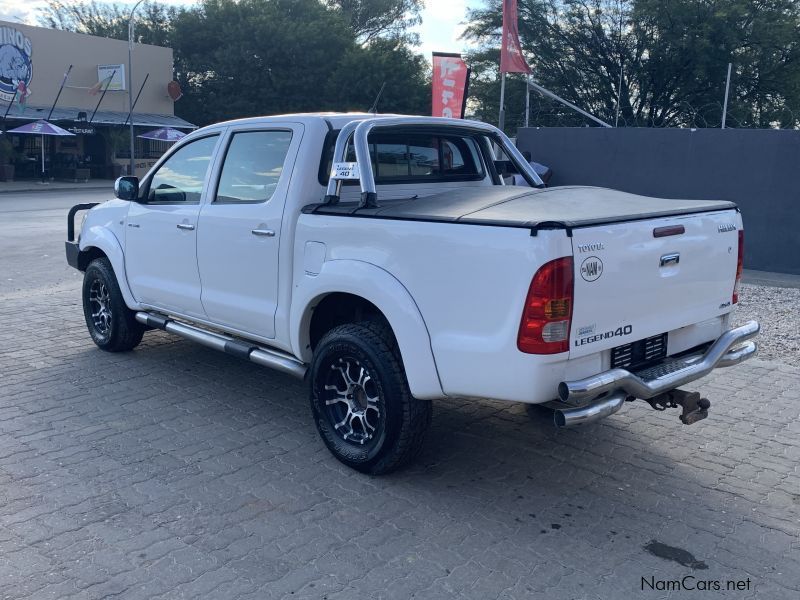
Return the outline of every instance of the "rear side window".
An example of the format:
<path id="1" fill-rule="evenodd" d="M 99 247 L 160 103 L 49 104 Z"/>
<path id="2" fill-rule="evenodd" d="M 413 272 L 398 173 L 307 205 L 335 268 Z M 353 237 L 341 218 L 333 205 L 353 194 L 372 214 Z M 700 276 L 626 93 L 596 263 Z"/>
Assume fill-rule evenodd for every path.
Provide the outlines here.
<path id="1" fill-rule="evenodd" d="M 472 137 L 465 137 L 440 135 L 389 133 L 384 134 L 378 133 L 369 137 L 370 158 L 375 176 L 376 184 L 422 183 L 440 181 L 470 181 L 483 179 L 485 174 L 476 142 Z M 327 185 L 332 163 L 332 157 L 337 132 L 332 132 L 326 139 L 319 175 L 319 180 L 323 185 Z M 347 149 L 346 161 L 355 161 L 355 154 L 352 144 Z M 344 184 L 354 184 L 358 182 L 345 181 Z"/>
<path id="2" fill-rule="evenodd" d="M 215 200 L 216 203 L 260 203 L 268 201 L 274 194 L 280 179 L 292 137 L 291 131 L 248 131 L 234 133 L 226 153 Z"/>

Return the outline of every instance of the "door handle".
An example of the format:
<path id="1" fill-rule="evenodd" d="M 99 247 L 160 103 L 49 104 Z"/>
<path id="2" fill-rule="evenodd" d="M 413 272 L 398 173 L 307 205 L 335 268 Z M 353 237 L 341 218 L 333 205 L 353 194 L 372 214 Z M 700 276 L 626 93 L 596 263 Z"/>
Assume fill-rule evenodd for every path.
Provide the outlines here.
<path id="1" fill-rule="evenodd" d="M 673 254 L 669 254 L 661 256 L 660 261 L 660 266 L 662 267 L 671 265 L 675 265 L 679 264 L 680 256 L 679 252 Z"/>
<path id="2" fill-rule="evenodd" d="M 275 236 L 275 232 L 274 230 L 264 229 L 254 229 L 250 232 L 254 235 L 259 236 L 269 237 L 273 237 Z"/>
<path id="3" fill-rule="evenodd" d="M 180 223 L 176 225 L 178 229 L 187 230 L 194 230 L 195 226 L 192 224 L 184 223 Z"/>

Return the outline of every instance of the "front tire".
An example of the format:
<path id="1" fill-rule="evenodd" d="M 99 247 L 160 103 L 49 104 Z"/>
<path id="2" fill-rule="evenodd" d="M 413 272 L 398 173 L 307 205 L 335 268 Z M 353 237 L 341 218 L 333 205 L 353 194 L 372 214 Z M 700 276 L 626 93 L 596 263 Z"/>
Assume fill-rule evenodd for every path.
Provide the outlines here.
<path id="1" fill-rule="evenodd" d="M 356 470 L 373 475 L 387 474 L 410 463 L 420 451 L 431 420 L 431 402 L 414 399 L 410 392 L 394 336 L 388 326 L 375 322 L 340 325 L 329 331 L 320 341 L 316 349 L 310 370 L 311 408 L 320 435 L 328 448 L 339 461 Z"/>
<path id="2" fill-rule="evenodd" d="M 135 313 L 126 306 L 110 261 L 106 258 L 100 258 L 92 261 L 85 271 L 82 290 L 83 308 L 86 324 L 93 341 L 102 351 L 119 352 L 131 350 L 141 342 L 146 327 L 135 320 Z"/>

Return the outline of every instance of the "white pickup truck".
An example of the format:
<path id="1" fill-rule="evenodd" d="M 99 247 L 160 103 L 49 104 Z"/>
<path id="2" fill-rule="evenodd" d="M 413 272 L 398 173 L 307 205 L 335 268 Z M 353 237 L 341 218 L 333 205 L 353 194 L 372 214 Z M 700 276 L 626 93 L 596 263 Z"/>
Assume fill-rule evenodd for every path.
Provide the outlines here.
<path id="1" fill-rule="evenodd" d="M 682 408 L 681 420 L 688 424 L 707 416 L 709 401 L 679 388 L 719 367 L 734 365 L 754 355 L 758 323 L 729 328 L 742 271 L 742 222 L 734 203 L 719 201 L 661 200 L 593 187 L 545 187 L 513 144 L 495 127 L 473 121 L 372 114 L 298 114 L 231 121 L 199 129 L 174 145 L 141 181 L 125 176 L 115 183 L 116 198 L 99 205 L 78 205 L 69 212 L 66 251 L 69 264 L 84 272 L 83 309 L 92 340 L 105 351 L 134 349 L 147 329 L 160 329 L 308 381 L 312 413 L 322 439 L 338 460 L 365 473 L 384 474 L 410 461 L 418 451 L 431 418 L 431 399 L 471 397 L 547 405 L 560 426 L 591 422 L 617 412 L 627 400 L 644 399 L 655 409 Z M 502 175 L 517 172 L 530 186 L 506 186 Z M 89 209 L 75 241 L 74 215 Z"/>

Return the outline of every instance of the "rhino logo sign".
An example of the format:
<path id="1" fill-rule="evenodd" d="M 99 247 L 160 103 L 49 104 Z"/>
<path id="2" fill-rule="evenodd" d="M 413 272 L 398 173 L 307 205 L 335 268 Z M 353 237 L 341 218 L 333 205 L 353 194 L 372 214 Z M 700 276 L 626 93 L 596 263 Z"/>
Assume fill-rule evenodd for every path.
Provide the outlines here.
<path id="1" fill-rule="evenodd" d="M 598 279 L 603 274 L 603 264 L 600 258 L 594 256 L 590 256 L 583 261 L 580 268 L 580 273 L 583 279 L 588 282 L 592 282 Z"/>
<path id="2" fill-rule="evenodd" d="M 32 64 L 31 60 L 32 48 L 31 40 L 20 31 L 10 27 L 0 27 L 0 99 L 9 102 L 13 101 L 21 83 L 25 84 L 22 89 L 28 89 L 32 76 Z"/>

